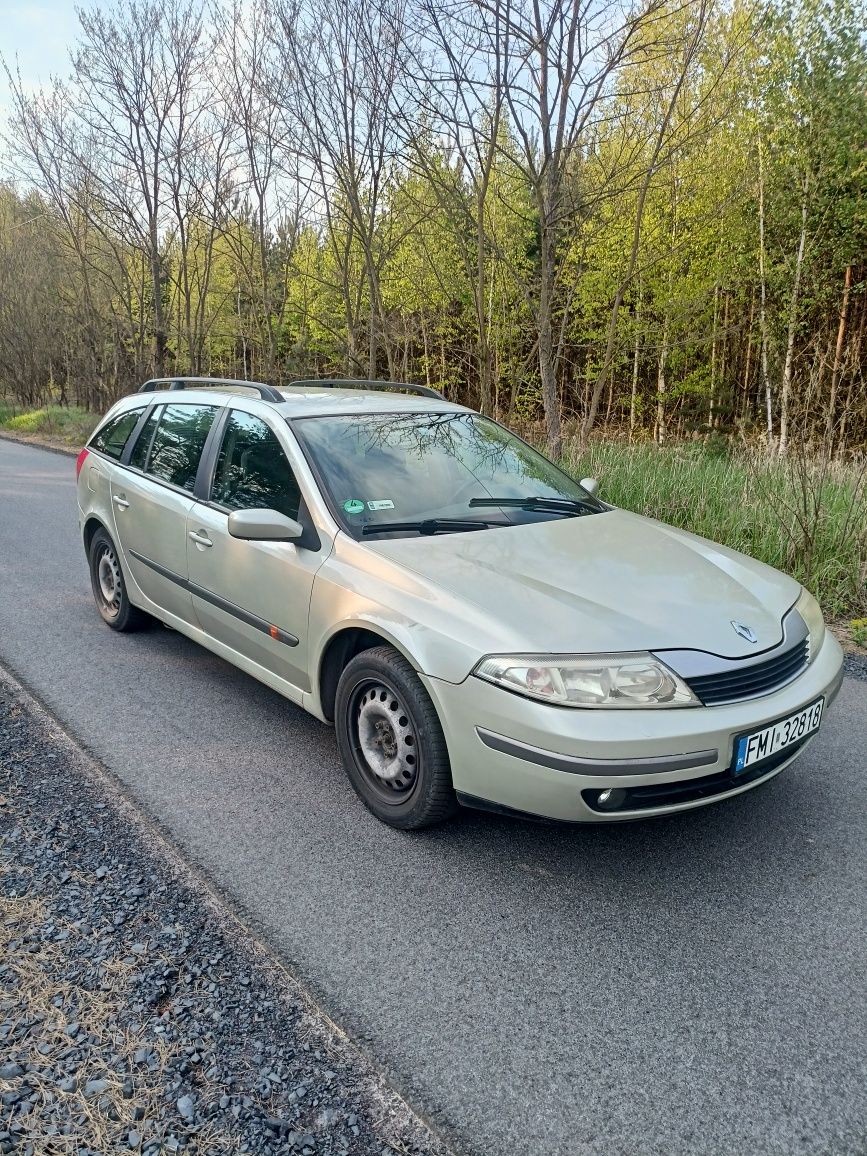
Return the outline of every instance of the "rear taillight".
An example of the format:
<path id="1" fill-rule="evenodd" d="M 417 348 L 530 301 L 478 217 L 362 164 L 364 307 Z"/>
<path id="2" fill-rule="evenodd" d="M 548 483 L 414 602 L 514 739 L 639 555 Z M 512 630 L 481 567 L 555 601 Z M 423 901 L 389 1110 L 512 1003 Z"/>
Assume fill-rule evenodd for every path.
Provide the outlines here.
<path id="1" fill-rule="evenodd" d="M 78 455 L 76 462 L 76 478 L 77 480 L 85 461 L 89 454 L 89 450 L 87 448 L 83 448 Z"/>

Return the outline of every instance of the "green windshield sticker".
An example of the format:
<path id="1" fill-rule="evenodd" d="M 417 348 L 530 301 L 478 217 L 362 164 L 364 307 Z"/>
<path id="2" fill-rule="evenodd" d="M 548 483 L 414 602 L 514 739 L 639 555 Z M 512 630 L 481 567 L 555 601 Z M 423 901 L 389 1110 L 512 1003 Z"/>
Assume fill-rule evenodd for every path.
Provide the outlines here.
<path id="1" fill-rule="evenodd" d="M 343 502 L 343 508 L 345 512 L 352 515 L 361 513 L 365 510 L 365 505 L 363 501 L 356 499 L 349 499 Z"/>
<path id="2" fill-rule="evenodd" d="M 368 501 L 367 506 L 369 510 L 373 511 L 394 509 L 394 504 L 392 500 L 386 499 L 378 500 Z"/>

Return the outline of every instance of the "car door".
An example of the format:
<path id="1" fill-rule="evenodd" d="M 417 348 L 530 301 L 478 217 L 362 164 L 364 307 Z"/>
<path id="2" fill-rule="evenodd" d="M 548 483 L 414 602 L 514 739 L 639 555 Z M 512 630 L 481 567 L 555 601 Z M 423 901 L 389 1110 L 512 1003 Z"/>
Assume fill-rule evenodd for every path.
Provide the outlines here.
<path id="1" fill-rule="evenodd" d="M 111 479 L 119 476 L 127 445 L 134 437 L 140 422 L 144 420 L 149 404 L 143 403 L 138 406 L 124 410 L 108 420 L 94 433 L 87 446 L 89 452 L 87 461 L 83 462 L 77 485 L 80 521 L 90 512 L 102 520 L 110 530 L 114 524 L 114 506 L 111 499 Z"/>
<path id="2" fill-rule="evenodd" d="M 191 624 L 196 622 L 188 585 L 186 539 L 186 521 L 195 501 L 193 492 L 204 446 L 218 406 L 187 402 L 156 405 L 141 429 L 128 461 L 112 473 L 111 494 L 116 529 L 125 564 L 143 593 L 159 607 Z"/>
<path id="3" fill-rule="evenodd" d="M 287 453 L 272 426 L 264 418 L 234 407 L 227 414 L 218 451 L 208 501 L 197 502 L 187 518 L 188 569 L 195 611 L 203 630 L 304 692 L 310 689 L 308 666 L 308 614 L 314 575 L 326 557 L 329 546 L 322 544 L 311 524 L 300 542 L 258 542 L 235 539 L 228 532 L 228 516 L 233 510 L 272 508 L 294 519 L 304 520 L 303 497 Z"/>

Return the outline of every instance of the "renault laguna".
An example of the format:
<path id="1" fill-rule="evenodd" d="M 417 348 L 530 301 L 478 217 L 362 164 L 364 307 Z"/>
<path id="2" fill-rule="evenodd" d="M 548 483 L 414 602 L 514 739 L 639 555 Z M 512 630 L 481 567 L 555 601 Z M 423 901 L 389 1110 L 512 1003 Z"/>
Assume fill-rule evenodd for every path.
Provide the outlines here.
<path id="1" fill-rule="evenodd" d="M 749 791 L 782 772 L 817 732 L 842 680 L 842 653 L 811 594 L 790 577 L 730 549 L 603 502 L 593 480 L 577 481 L 501 425 L 422 386 L 346 380 L 300 382 L 279 390 L 264 384 L 214 379 L 149 381 L 110 410 L 76 461 L 79 517 L 96 606 L 109 628 L 130 632 L 155 618 L 206 647 L 332 726 L 350 784 L 375 816 L 398 829 L 422 828 L 450 817 L 458 804 L 572 822 L 631 820 L 691 809 Z"/>

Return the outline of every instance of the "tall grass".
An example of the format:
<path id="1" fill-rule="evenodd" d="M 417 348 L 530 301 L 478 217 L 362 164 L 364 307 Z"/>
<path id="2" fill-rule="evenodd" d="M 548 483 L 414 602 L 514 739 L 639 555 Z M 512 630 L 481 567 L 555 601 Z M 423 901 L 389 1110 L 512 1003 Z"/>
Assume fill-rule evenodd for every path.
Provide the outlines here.
<path id="1" fill-rule="evenodd" d="M 35 435 L 72 447 L 80 447 L 86 442 L 100 417 L 80 407 L 51 405 L 38 409 L 21 411 L 0 401 L 0 429 L 23 435 Z"/>
<path id="2" fill-rule="evenodd" d="M 716 453 L 696 444 L 659 448 L 651 444 L 595 442 L 580 454 L 569 450 L 563 462 L 573 475 L 598 477 L 601 496 L 612 503 L 683 528 L 743 552 L 793 575 L 816 595 L 828 617 L 853 616 L 867 611 L 867 463 L 849 465 L 795 455 L 785 463 L 767 459 L 761 452 Z"/>
<path id="3" fill-rule="evenodd" d="M 827 616 L 837 618 L 867 615 L 867 461 L 847 464 L 795 453 L 782 463 L 758 451 L 725 452 L 696 442 L 659 448 L 652 444 L 610 440 L 593 442 L 582 454 L 568 447 L 563 464 L 573 475 L 599 478 L 602 497 L 618 506 L 665 521 L 741 551 L 793 575 L 818 597 Z M 99 417 L 81 408 L 54 405 L 21 412 L 0 401 L 0 428 L 76 447 L 85 444 Z"/>

